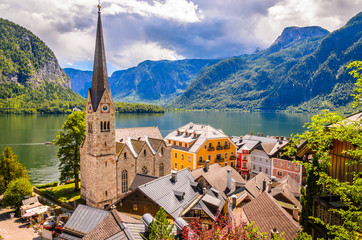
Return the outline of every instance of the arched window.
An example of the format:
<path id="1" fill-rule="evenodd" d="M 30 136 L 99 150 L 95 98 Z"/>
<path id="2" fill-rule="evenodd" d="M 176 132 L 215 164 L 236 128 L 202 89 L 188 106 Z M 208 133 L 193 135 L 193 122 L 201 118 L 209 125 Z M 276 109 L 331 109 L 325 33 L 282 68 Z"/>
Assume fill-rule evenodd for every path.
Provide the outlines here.
<path id="1" fill-rule="evenodd" d="M 146 149 L 144 149 L 144 156 L 146 156 Z"/>
<path id="2" fill-rule="evenodd" d="M 101 121 L 100 126 L 101 131 L 103 131 L 103 121 L 102 123 Z"/>
<path id="3" fill-rule="evenodd" d="M 128 190 L 128 175 L 127 170 L 123 170 L 122 173 L 122 193 L 127 192 Z"/>
<path id="4" fill-rule="evenodd" d="M 110 121 L 108 121 L 107 125 L 107 129 L 110 130 Z"/>
<path id="5" fill-rule="evenodd" d="M 142 172 L 143 174 L 147 174 L 148 172 L 148 168 L 145 166 L 142 167 Z"/>
<path id="6" fill-rule="evenodd" d="M 128 158 L 127 157 L 127 153 L 125 151 L 124 155 L 124 159 Z"/>
<path id="7" fill-rule="evenodd" d="M 159 168 L 159 176 L 161 176 L 159 177 L 164 176 L 164 164 L 162 163 L 160 163 Z"/>
<path id="8" fill-rule="evenodd" d="M 164 154 L 164 150 L 162 146 L 161 148 L 161 154 L 163 155 Z"/>
<path id="9" fill-rule="evenodd" d="M 103 129 L 106 130 L 107 128 L 106 122 L 104 122 L 104 124 Z"/>

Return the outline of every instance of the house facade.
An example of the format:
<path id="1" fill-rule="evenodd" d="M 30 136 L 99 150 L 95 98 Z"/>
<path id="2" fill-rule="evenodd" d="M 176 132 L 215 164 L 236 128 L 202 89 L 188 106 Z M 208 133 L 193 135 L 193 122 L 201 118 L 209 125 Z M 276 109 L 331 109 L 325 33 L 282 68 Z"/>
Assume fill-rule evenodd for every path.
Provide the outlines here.
<path id="1" fill-rule="evenodd" d="M 191 170 L 204 166 L 206 160 L 210 160 L 210 164 L 217 163 L 221 166 L 225 166 L 229 165 L 235 168 L 236 158 L 236 145 L 231 141 L 229 137 L 220 130 L 215 129 L 209 125 L 189 123 L 167 135 L 165 139 L 167 143 L 172 145 L 171 158 L 171 168 L 175 170 L 180 170 L 184 168 Z"/>
<path id="2" fill-rule="evenodd" d="M 299 185 L 301 185 L 303 180 L 303 166 L 296 162 L 292 162 L 294 161 L 290 159 L 275 158 L 272 158 L 272 176 L 277 179 L 280 179 L 288 175 L 292 177 Z"/>

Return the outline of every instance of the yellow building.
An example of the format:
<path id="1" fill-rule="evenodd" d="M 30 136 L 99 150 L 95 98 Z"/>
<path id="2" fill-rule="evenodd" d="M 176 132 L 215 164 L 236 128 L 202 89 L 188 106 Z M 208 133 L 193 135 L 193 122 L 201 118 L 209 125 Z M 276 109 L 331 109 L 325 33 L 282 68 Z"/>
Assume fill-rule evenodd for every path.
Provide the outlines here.
<path id="1" fill-rule="evenodd" d="M 191 170 L 204 166 L 206 160 L 210 160 L 210 164 L 217 163 L 222 167 L 229 165 L 233 167 L 235 166 L 236 154 L 236 145 L 231 141 L 229 137 L 222 132 L 222 130 L 217 130 L 209 125 L 188 123 L 167 135 L 165 139 L 167 143 L 172 145 L 171 158 L 171 168 L 175 170 L 180 170 L 184 168 L 188 168 Z"/>

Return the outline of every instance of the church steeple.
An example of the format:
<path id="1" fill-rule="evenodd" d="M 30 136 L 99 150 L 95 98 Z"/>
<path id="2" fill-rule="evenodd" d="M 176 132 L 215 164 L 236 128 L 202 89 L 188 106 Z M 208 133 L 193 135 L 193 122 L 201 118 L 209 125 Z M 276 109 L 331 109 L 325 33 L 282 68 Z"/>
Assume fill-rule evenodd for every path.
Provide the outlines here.
<path id="1" fill-rule="evenodd" d="M 102 27 L 101 16 L 101 12 L 100 10 L 101 6 L 99 3 L 98 8 L 98 19 L 97 28 L 96 41 L 94 59 L 93 73 L 92 80 L 92 84 L 90 90 L 93 111 L 96 111 L 100 103 L 100 101 L 103 95 L 104 91 L 108 91 L 111 97 L 111 93 L 109 87 L 107 71 L 106 60 L 104 44 Z"/>

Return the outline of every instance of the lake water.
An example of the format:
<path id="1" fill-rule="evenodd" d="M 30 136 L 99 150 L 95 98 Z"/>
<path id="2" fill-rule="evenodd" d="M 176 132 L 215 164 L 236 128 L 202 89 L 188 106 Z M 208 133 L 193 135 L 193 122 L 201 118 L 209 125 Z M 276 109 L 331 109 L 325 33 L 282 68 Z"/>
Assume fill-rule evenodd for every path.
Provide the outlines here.
<path id="1" fill-rule="evenodd" d="M 253 130 L 254 134 L 261 133 L 265 136 L 269 135 L 278 136 L 289 136 L 293 133 L 302 132 L 304 123 L 310 121 L 312 114 L 293 114 L 269 112 L 256 113 L 242 112 L 169 112 L 164 114 L 120 114 L 116 115 L 116 128 L 123 128 L 153 126 L 157 125 L 164 137 L 170 132 L 189 122 L 209 124 L 217 129 L 221 129 L 229 136 L 234 135 L 238 136 L 248 134 Z M 46 145 L 45 142 L 52 142 L 68 115 L 0 115 L 0 151 L 2 152 L 5 146 L 10 145 L 17 155 L 20 162 L 26 166 L 34 184 L 50 182 L 58 180 L 59 176 L 58 167 L 58 160 L 56 156 L 57 148 L 53 145 Z"/>

